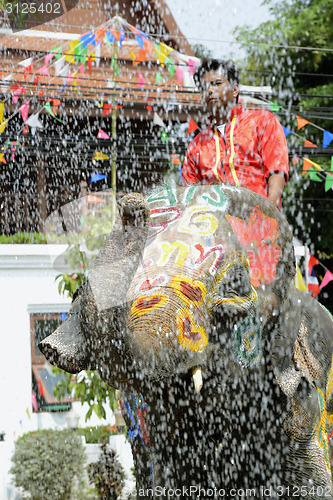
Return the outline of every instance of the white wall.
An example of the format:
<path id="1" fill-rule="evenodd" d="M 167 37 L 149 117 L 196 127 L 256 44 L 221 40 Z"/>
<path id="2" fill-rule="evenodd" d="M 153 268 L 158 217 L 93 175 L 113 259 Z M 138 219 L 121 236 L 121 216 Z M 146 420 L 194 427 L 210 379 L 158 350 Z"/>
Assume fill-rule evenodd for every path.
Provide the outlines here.
<path id="1" fill-rule="evenodd" d="M 1 320 L 0 353 L 0 390 L 1 400 L 0 423 L 0 432 L 5 432 L 5 442 L 0 444 L 0 500 L 11 498 L 8 492 L 10 457 L 13 450 L 14 440 L 24 433 L 36 429 L 56 428 L 61 429 L 67 427 L 66 416 L 68 412 L 54 412 L 32 413 L 31 386 L 30 313 L 67 312 L 70 306 L 70 299 L 61 297 L 58 293 L 58 288 L 55 278 L 59 272 L 59 263 L 56 271 L 53 265 L 54 259 L 65 251 L 66 245 L 0 245 L 0 316 Z M 107 420 L 99 420 L 95 415 L 85 424 L 85 415 L 88 408 L 86 404 L 82 407 L 80 402 L 74 402 L 73 409 L 80 417 L 78 426 L 102 425 L 107 423 L 114 424 L 115 420 L 111 410 L 107 411 Z"/>

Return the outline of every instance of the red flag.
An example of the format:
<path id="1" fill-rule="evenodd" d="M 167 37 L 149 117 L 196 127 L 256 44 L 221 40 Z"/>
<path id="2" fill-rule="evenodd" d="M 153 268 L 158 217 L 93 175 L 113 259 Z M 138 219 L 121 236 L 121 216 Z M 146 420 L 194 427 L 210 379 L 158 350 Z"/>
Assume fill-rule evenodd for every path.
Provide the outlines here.
<path id="1" fill-rule="evenodd" d="M 301 129 L 301 128 L 310 123 L 309 121 L 300 117 L 296 115 L 297 121 L 297 130 Z"/>
<path id="2" fill-rule="evenodd" d="M 44 394 L 42 381 L 40 378 L 37 382 L 38 390 L 40 395 L 44 397 Z"/>
<path id="3" fill-rule="evenodd" d="M 88 58 L 88 71 L 90 76 L 91 76 L 92 68 L 92 60 L 90 56 Z"/>
<path id="4" fill-rule="evenodd" d="M 188 135 L 192 132 L 199 128 L 197 124 L 196 124 L 192 118 L 190 118 L 189 126 L 187 132 Z"/>
<path id="5" fill-rule="evenodd" d="M 304 146 L 305 147 L 317 147 L 315 144 L 310 141 L 306 140 L 305 139 Z"/>
<path id="6" fill-rule="evenodd" d="M 309 275 L 313 274 L 312 273 L 312 268 L 320 263 L 319 260 L 314 257 L 310 254 L 308 263 L 308 267 Z"/>

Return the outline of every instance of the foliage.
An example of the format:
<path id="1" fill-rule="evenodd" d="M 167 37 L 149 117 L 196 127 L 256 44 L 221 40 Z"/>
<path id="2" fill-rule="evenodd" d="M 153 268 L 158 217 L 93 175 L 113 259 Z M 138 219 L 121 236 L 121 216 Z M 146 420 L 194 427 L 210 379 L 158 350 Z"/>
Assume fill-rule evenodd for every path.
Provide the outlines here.
<path id="1" fill-rule="evenodd" d="M 59 279 L 58 286 L 58 290 L 59 294 L 65 295 L 66 291 L 68 297 L 73 298 L 73 296 L 78 287 L 85 281 L 86 277 L 84 273 L 74 273 L 70 274 L 64 273 L 56 276 L 55 280 Z"/>
<path id="2" fill-rule="evenodd" d="M 76 432 L 80 435 L 84 436 L 87 444 L 98 443 L 108 443 L 109 437 L 114 435 L 118 435 L 118 429 L 114 424 L 112 427 L 107 425 L 103 425 L 101 426 L 95 426 L 82 428 L 78 428 Z"/>
<path id="3" fill-rule="evenodd" d="M 50 243 L 65 244 L 67 243 L 65 236 L 54 236 L 56 235 L 47 236 L 42 233 L 32 233 L 20 232 L 13 235 L 8 236 L 4 235 L 0 235 L 0 244 L 46 244 Z"/>
<path id="4" fill-rule="evenodd" d="M 100 418 L 106 418 L 106 412 L 104 406 L 106 403 L 113 411 L 117 409 L 118 404 L 115 393 L 115 389 L 106 384 L 95 371 L 87 371 L 81 372 L 73 377 L 73 375 L 53 366 L 52 369 L 56 376 L 63 374 L 64 376 L 62 380 L 54 387 L 54 395 L 60 399 L 63 399 L 67 393 L 72 394 L 75 399 L 80 399 L 82 405 L 86 402 L 90 406 L 85 417 L 85 422 L 91 418 L 93 412 Z"/>
<path id="5" fill-rule="evenodd" d="M 116 452 L 112 449 L 108 448 L 106 444 L 101 444 L 101 453 L 98 462 L 89 464 L 88 471 L 90 482 L 93 483 L 98 491 L 99 497 L 108 500 L 116 500 L 119 495 L 120 495 L 123 488 L 125 475 L 124 470 L 117 458 Z"/>
<path id="6" fill-rule="evenodd" d="M 193 44 L 191 47 L 192 50 L 195 56 L 201 59 L 208 58 L 212 58 L 213 55 L 211 50 L 206 47 L 205 45 L 201 44 Z"/>
<path id="7" fill-rule="evenodd" d="M 32 500 L 42 500 L 52 498 L 59 500 L 68 500 L 74 487 L 74 482 L 78 481 L 82 489 L 84 485 L 82 476 L 85 458 L 84 447 L 80 438 L 73 431 L 41 430 L 25 434 L 16 441 L 10 472 L 13 476 L 13 481 L 16 487 L 21 487 L 26 493 L 30 494 Z"/>
<path id="8" fill-rule="evenodd" d="M 306 139 L 321 147 L 323 134 L 322 130 L 309 125 L 297 131 L 296 114 L 323 129 L 331 131 L 332 107 L 333 81 L 328 79 L 328 75 L 333 73 L 333 53 L 325 49 L 332 47 L 333 39 L 333 10 L 328 0 L 266 0 L 271 12 L 271 20 L 261 24 L 254 30 L 247 26 L 235 30 L 237 40 L 242 43 L 246 52 L 246 59 L 239 65 L 247 68 L 242 73 L 242 83 L 252 85 L 270 85 L 275 92 L 274 102 L 282 107 L 277 116 L 284 126 L 296 132 L 300 137 L 290 134 L 287 139 L 289 152 L 298 151 Z M 302 175 L 302 157 L 296 165 L 290 164 L 290 181 L 284 193 L 283 207 L 289 221 L 293 227 L 294 233 L 327 268 L 333 270 L 333 233 L 330 215 L 332 208 L 332 191 L 325 192 L 324 183 L 308 179 L 310 174 Z M 328 298 L 333 292 L 333 286 L 328 285 L 319 296 L 319 300 L 333 312 L 332 300 Z M 328 156 L 310 158 L 324 169 L 330 170 L 330 160 Z M 317 266 L 316 271 L 319 279 L 323 277 L 324 269 Z"/>

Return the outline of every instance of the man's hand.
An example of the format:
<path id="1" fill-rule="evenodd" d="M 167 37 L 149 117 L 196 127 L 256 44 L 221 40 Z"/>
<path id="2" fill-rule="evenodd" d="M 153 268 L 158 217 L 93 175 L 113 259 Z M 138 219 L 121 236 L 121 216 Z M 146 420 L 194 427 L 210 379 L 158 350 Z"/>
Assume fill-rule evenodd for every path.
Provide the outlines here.
<path id="1" fill-rule="evenodd" d="M 278 207 L 281 196 L 282 193 L 285 185 L 285 180 L 284 175 L 277 174 L 273 174 L 269 177 L 268 182 L 268 199 L 274 206 Z"/>

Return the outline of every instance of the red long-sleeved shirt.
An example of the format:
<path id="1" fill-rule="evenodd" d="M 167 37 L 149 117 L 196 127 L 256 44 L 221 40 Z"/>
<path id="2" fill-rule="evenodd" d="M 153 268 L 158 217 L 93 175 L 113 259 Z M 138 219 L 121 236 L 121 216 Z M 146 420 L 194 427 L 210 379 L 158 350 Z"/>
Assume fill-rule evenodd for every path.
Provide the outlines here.
<path id="1" fill-rule="evenodd" d="M 200 183 L 206 184 L 223 183 L 233 185 L 238 185 L 249 188 L 267 199 L 268 191 L 268 177 L 274 173 L 280 173 L 284 175 L 287 183 L 289 170 L 288 161 L 288 150 L 285 135 L 279 122 L 270 111 L 260 110 L 245 110 L 240 106 L 231 110 L 231 116 L 226 125 L 224 133 L 225 137 L 219 132 L 216 138 L 216 128 L 213 124 L 207 127 L 192 140 L 188 147 L 183 166 L 183 180 L 185 184 Z M 220 154 L 220 161 L 216 160 Z"/>

